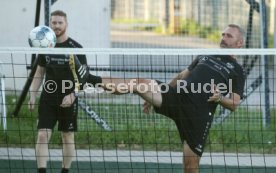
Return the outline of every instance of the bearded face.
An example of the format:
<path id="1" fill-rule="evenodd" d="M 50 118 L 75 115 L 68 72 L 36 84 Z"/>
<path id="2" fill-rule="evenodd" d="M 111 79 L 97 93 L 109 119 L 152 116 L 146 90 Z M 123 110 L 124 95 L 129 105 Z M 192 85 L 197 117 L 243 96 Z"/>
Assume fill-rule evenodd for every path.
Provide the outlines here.
<path id="1" fill-rule="evenodd" d="M 51 16 L 51 27 L 55 33 L 57 38 L 61 37 L 62 36 L 66 33 L 67 25 L 67 19 L 66 21 L 65 17 L 61 16 Z"/>
<path id="2" fill-rule="evenodd" d="M 242 47 L 243 43 L 241 36 L 237 28 L 229 27 L 227 27 L 222 33 L 222 39 L 221 37 L 220 47 L 223 48 L 238 48 Z"/>

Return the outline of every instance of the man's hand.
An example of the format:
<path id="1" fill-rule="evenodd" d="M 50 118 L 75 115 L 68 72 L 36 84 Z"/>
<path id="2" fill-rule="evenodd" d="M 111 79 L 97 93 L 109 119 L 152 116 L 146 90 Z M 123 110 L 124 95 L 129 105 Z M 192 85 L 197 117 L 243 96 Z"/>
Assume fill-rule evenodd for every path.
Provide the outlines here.
<path id="1" fill-rule="evenodd" d="M 71 106 L 74 102 L 76 98 L 74 93 L 72 93 L 67 95 L 63 98 L 62 105 L 61 103 L 60 107 L 66 108 Z"/>
<path id="2" fill-rule="evenodd" d="M 222 101 L 223 97 L 223 96 L 218 89 L 217 90 L 215 85 L 212 89 L 212 91 L 213 95 L 210 97 L 209 98 L 207 101 L 209 102 L 213 102 L 220 103 Z"/>
<path id="3" fill-rule="evenodd" d="M 36 99 L 37 98 L 31 97 L 28 103 L 28 108 L 31 112 L 32 111 L 35 109 Z"/>
<path id="4" fill-rule="evenodd" d="M 143 107 L 143 111 L 144 113 L 149 114 L 151 109 L 151 105 L 152 106 L 149 102 L 144 102 Z"/>

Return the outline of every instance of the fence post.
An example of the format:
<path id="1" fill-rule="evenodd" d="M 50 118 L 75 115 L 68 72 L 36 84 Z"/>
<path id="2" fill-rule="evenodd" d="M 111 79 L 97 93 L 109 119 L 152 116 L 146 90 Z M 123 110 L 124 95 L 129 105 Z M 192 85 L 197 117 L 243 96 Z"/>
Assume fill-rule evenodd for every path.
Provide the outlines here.
<path id="1" fill-rule="evenodd" d="M 262 74 L 264 81 L 261 88 L 261 94 L 263 99 L 264 105 L 262 105 L 263 121 L 263 125 L 265 126 L 269 126 L 270 124 L 270 111 L 269 88 L 269 83 L 268 64 L 268 56 L 266 55 L 261 57 L 261 62 Z M 260 3 L 260 16 L 261 20 L 260 22 L 261 38 L 261 48 L 267 48 L 268 46 L 268 33 L 267 17 L 266 2 L 267 1 L 263 0 Z"/>
<path id="2" fill-rule="evenodd" d="M 0 125 L 2 122 L 3 129 L 5 133 L 7 129 L 7 116 L 6 105 L 5 88 L 5 80 L 4 82 L 5 75 L 3 74 L 3 70 L 2 63 L 4 63 L 0 61 L 0 104 L 1 102 L 0 107 Z"/>
<path id="3" fill-rule="evenodd" d="M 274 1 L 271 2 L 273 3 L 272 7 L 275 8 L 270 10 L 274 10 L 274 24 L 273 22 L 274 29 L 274 33 L 273 31 L 274 35 L 273 33 L 274 37 L 273 45 L 274 43 L 274 48 L 276 48 L 276 2 Z M 274 69 L 275 71 L 276 63 L 276 55 L 274 55 L 274 60 L 273 58 L 274 64 L 273 68 L 274 67 L 273 71 Z"/>
<path id="4" fill-rule="evenodd" d="M 179 0 L 170 0 L 170 5 L 169 3 L 170 9 L 169 7 L 170 11 L 170 32 L 173 33 L 179 33 L 180 31 L 180 4 Z"/>

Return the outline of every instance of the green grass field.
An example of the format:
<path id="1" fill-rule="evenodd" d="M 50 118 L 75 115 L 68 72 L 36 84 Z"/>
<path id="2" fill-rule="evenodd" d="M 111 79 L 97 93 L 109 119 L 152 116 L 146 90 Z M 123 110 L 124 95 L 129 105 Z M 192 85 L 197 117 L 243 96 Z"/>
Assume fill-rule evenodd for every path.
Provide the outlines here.
<path id="1" fill-rule="evenodd" d="M 76 133 L 76 147 L 82 149 L 86 148 L 95 149 L 129 149 L 167 151 L 181 151 L 182 147 L 178 133 L 173 123 L 168 119 L 160 115 L 155 115 L 163 125 L 157 127 L 153 120 L 147 123 L 148 117 L 141 112 L 141 105 L 115 104 L 101 104 L 96 106 L 95 111 L 100 113 L 102 117 L 113 117 L 113 119 L 106 119 L 114 130 L 110 132 L 103 131 L 99 128 L 95 128 L 96 124 L 92 120 L 82 119 L 80 116 L 79 122 L 85 127 L 79 128 L 79 133 Z M 276 152 L 275 115 L 275 111 L 271 110 L 271 123 L 270 127 L 263 127 L 260 119 L 254 120 L 254 124 L 248 119 L 256 117 L 256 112 L 251 112 L 241 107 L 235 114 L 231 115 L 231 121 L 226 120 L 226 122 L 218 125 L 213 125 L 210 132 L 205 151 L 216 152 L 263 153 L 271 154 Z M 33 148 L 36 140 L 36 119 L 37 111 L 31 112 L 27 109 L 27 104 L 23 105 L 20 114 L 17 118 L 11 118 L 10 113 L 14 107 L 13 98 L 9 95 L 7 98 L 8 116 L 7 120 L 8 130 L 5 132 L 0 130 L 0 147 L 29 147 Z M 51 148 L 61 148 L 61 139 L 59 133 L 54 133 L 51 142 Z M 239 117 L 247 115 L 249 118 L 240 119 Z M 132 125 L 140 121 L 139 127 Z M 137 114 L 133 120 L 134 113 Z M 243 115 L 238 115 L 241 111 Z M 250 118 L 251 114 L 255 116 Z M 112 116 L 117 112 L 116 116 Z M 120 128 L 116 127 L 120 124 Z"/>
<path id="2" fill-rule="evenodd" d="M 98 113 L 102 116 L 112 118 L 107 120 L 113 129 L 111 132 L 102 131 L 92 120 L 88 119 L 82 113 L 79 118 L 79 122 L 82 126 L 76 134 L 76 149 L 89 149 L 133 151 L 182 151 L 182 147 L 178 133 L 172 121 L 160 115 L 155 115 L 159 122 L 141 113 L 141 105 L 125 104 L 101 104 L 93 106 Z M 262 116 L 255 112 L 251 112 L 244 108 L 240 108 L 225 123 L 212 126 L 205 150 L 206 152 L 235 153 L 265 154 L 275 154 L 276 150 L 275 117 L 275 110 L 271 110 L 271 123 L 269 127 L 263 127 L 260 118 Z M 13 118 L 9 115 L 15 107 L 13 96 L 7 96 L 8 117 L 7 122 L 8 128 L 7 132 L 0 130 L 0 147 L 5 148 L 35 148 L 36 135 L 37 131 L 36 126 L 36 111 L 30 113 L 25 102 L 17 118 Z M 103 162 L 85 161 L 76 159 L 72 165 L 70 172 L 75 173 L 79 172 L 110 173 L 125 173 L 129 172 L 136 173 L 182 173 L 182 164 L 174 163 L 123 162 L 113 162 L 107 161 Z M 222 166 L 213 164 L 215 165 L 200 165 L 200 172 L 205 173 L 219 173 L 223 172 L 232 173 L 263 173 L 275 173 L 275 167 L 241 166 L 242 165 L 233 166 L 227 165 Z M 24 172 L 33 173 L 37 172 L 35 160 L 25 160 L 22 154 L 22 160 L 12 159 L 0 159 L 0 173 L 8 172 L 13 173 L 19 173 Z M 61 149 L 61 139 L 59 133 L 54 133 L 49 148 Z M 48 164 L 48 171 L 54 173 L 60 172 L 60 166 L 61 162 L 52 160 Z M 157 127 L 156 123 L 162 123 Z M 252 118 L 256 120 L 251 121 Z"/>

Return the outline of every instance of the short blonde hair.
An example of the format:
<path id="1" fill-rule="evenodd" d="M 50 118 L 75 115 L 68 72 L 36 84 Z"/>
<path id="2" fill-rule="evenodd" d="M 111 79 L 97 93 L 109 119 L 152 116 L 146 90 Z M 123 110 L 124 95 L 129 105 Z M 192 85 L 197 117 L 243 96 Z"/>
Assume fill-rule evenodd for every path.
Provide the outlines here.
<path id="1" fill-rule="evenodd" d="M 56 10 L 56 11 L 51 12 L 51 16 L 60 16 L 64 17 L 67 22 L 67 15 L 64 11 L 60 10 Z"/>

